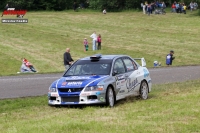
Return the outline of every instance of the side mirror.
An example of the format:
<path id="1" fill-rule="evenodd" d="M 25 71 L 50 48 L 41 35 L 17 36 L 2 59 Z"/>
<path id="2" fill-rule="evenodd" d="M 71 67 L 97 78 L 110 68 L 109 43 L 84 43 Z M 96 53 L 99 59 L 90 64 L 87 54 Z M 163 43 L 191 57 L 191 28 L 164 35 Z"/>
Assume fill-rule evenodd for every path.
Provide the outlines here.
<path id="1" fill-rule="evenodd" d="M 114 76 L 118 73 L 115 69 L 115 71 L 113 71 L 112 76 Z"/>

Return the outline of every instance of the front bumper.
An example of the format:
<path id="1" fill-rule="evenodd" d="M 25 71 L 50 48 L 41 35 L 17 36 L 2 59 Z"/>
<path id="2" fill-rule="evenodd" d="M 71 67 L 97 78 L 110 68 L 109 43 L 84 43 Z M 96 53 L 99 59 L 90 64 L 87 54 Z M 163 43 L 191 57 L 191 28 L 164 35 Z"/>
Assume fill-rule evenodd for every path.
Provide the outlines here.
<path id="1" fill-rule="evenodd" d="M 89 92 L 85 93 L 80 93 L 80 95 L 62 95 L 62 97 L 60 96 L 56 93 L 49 93 L 48 96 L 48 104 L 51 105 L 75 105 L 92 104 L 102 104 L 106 103 L 105 94 L 106 93 L 98 92 Z"/>

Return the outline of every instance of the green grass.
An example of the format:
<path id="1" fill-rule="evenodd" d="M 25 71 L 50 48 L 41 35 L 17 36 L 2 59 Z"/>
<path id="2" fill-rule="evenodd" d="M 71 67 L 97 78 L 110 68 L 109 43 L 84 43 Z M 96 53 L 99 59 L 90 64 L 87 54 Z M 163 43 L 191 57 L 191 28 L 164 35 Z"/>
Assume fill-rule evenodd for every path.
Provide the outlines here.
<path id="1" fill-rule="evenodd" d="M 47 105 L 47 96 L 24 98 L 14 99 L 0 100 L 0 125 L 1 133 L 17 133 L 15 132 L 24 133 L 22 132 L 29 133 L 55 133 L 60 132 L 79 133 L 91 133 L 98 132 L 105 133 L 109 132 L 138 133 L 200 133 L 200 104 L 199 100 L 200 94 L 200 80 L 195 81 L 190 81 L 183 83 L 178 83 L 162 85 L 153 85 L 153 91 L 149 94 L 149 99 L 144 101 L 133 98 L 129 98 L 119 101 L 114 108 L 101 107 L 97 106 L 73 107 L 60 107 L 62 108 L 51 107 Z"/>
<path id="2" fill-rule="evenodd" d="M 156 15 L 148 16 L 136 11 L 132 12 L 129 11 L 125 12 L 109 13 L 104 15 L 100 12 L 85 11 L 79 10 L 79 12 L 68 11 L 58 12 L 28 12 L 25 17 L 29 20 L 29 24 L 0 24 L 0 69 L 1 67 L 0 75 L 7 75 L 16 74 L 21 65 L 21 58 L 24 57 L 28 59 L 35 66 L 38 71 L 43 73 L 52 72 L 60 72 L 64 71 L 63 60 L 63 54 L 67 46 L 71 48 L 71 54 L 74 59 L 77 59 L 98 53 L 107 54 L 126 54 L 135 57 L 145 57 L 148 67 L 152 67 L 155 59 L 165 64 L 165 57 L 169 50 L 174 49 L 176 58 L 173 65 L 185 65 L 200 64 L 200 47 L 199 42 L 200 28 L 199 17 L 194 15 L 196 12 L 190 13 L 189 11 L 186 15 L 182 14 L 175 14 L 167 13 L 167 15 Z M 94 31 L 98 32 L 96 33 L 102 35 L 102 50 L 93 52 L 91 43 L 92 41 L 89 37 Z M 84 38 L 88 38 L 90 47 L 90 51 L 84 52 L 82 43 Z M 15 18 L 15 16 L 6 16 L 2 18 Z"/>

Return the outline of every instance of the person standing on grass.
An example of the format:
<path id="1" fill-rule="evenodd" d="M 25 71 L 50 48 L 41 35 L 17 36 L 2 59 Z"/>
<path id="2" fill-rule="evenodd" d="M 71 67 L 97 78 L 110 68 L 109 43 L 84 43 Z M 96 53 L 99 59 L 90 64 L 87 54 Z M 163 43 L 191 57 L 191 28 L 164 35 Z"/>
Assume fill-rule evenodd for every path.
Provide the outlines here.
<path id="1" fill-rule="evenodd" d="M 146 6 L 147 5 L 143 4 L 143 14 L 146 14 Z"/>
<path id="2" fill-rule="evenodd" d="M 148 16 L 150 16 L 151 10 L 151 5 L 149 3 L 147 7 L 147 12 Z"/>
<path id="3" fill-rule="evenodd" d="M 88 51 L 89 46 L 88 43 L 87 38 L 85 38 L 83 43 L 84 45 L 84 51 Z"/>
<path id="4" fill-rule="evenodd" d="M 95 30 L 94 33 L 90 36 L 93 40 L 92 45 L 93 43 L 93 51 L 96 50 L 96 46 L 97 36 Z"/>
<path id="5" fill-rule="evenodd" d="M 9 7 L 7 3 L 4 9 L 5 12 Z M 1 17 L 3 17 L 3 12 L 2 15 Z"/>
<path id="6" fill-rule="evenodd" d="M 64 54 L 64 61 L 65 69 L 68 70 L 71 65 L 72 65 L 74 60 L 72 58 L 70 52 L 70 48 L 66 48 L 66 52 Z"/>
<path id="7" fill-rule="evenodd" d="M 98 47 L 96 48 L 99 50 L 101 50 L 101 35 L 99 34 L 97 38 Z"/>
<path id="8" fill-rule="evenodd" d="M 173 2 L 171 9 L 172 7 L 172 11 L 170 12 L 176 12 L 176 7 L 174 3 Z"/>
<path id="9" fill-rule="evenodd" d="M 176 3 L 175 7 L 176 5 L 176 13 L 179 13 L 179 3 Z"/>
<path id="10" fill-rule="evenodd" d="M 173 58 L 174 51 L 172 49 L 170 52 L 166 57 L 166 65 L 168 66 L 172 65 L 172 61 L 176 58 L 174 56 Z"/>
<path id="11" fill-rule="evenodd" d="M 190 3 L 190 7 L 191 13 L 193 11 L 194 7 L 194 3 L 192 2 Z"/>
<path id="12" fill-rule="evenodd" d="M 186 11 L 187 7 L 183 2 L 183 13 L 186 14 Z"/>
<path id="13" fill-rule="evenodd" d="M 179 13 L 182 13 L 183 9 L 183 6 L 181 2 L 179 5 Z"/>
<path id="14" fill-rule="evenodd" d="M 74 2 L 73 6 L 73 10 L 76 11 L 76 2 Z"/>
<path id="15" fill-rule="evenodd" d="M 198 7 L 198 5 L 195 1 L 194 3 L 194 9 L 195 11 Z"/>

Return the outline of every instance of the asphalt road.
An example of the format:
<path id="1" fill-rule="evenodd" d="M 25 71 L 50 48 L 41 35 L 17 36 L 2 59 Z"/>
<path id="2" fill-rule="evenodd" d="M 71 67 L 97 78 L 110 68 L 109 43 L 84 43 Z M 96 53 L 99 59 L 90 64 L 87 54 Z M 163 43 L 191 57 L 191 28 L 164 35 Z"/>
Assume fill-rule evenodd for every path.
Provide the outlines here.
<path id="1" fill-rule="evenodd" d="M 63 73 L 59 73 L 57 74 L 34 74 L 15 76 L 6 76 L 0 77 L 0 99 L 13 98 L 23 97 L 34 96 L 38 96 L 47 94 L 50 84 L 55 80 L 61 77 Z M 189 80 L 191 80 L 200 79 L 200 66 L 188 66 L 184 67 L 167 67 L 155 68 L 149 69 L 153 84 L 161 84 L 177 82 L 183 82 Z"/>

